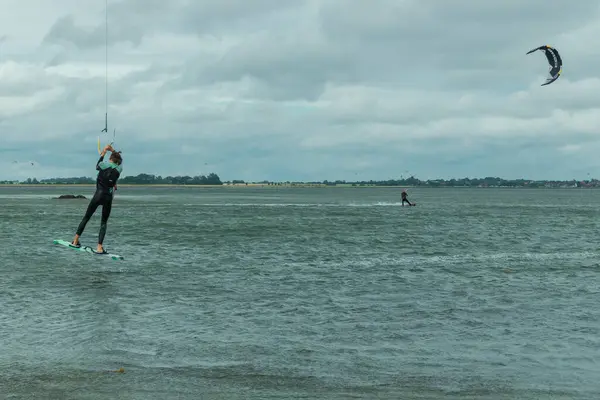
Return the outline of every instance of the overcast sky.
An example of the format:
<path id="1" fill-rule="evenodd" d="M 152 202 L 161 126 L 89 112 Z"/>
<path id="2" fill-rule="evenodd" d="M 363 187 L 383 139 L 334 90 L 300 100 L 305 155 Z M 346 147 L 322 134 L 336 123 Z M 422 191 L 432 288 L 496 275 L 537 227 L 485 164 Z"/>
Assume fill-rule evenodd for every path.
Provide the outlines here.
<path id="1" fill-rule="evenodd" d="M 106 145 L 116 127 L 116 147 L 123 152 L 125 176 L 141 173 L 193 175 L 215 172 L 223 179 L 263 180 L 386 179 L 413 174 L 421 179 L 434 178 L 501 176 L 507 178 L 562 179 L 600 177 L 600 52 L 596 43 L 600 34 L 600 10 L 598 1 L 549 2 L 545 0 L 117 0 L 108 1 L 108 134 L 103 133 L 105 106 L 105 0 L 3 0 L 0 9 L 0 179 L 65 176 L 94 176 L 98 134 Z M 540 86 L 548 75 L 548 64 L 542 51 L 524 55 L 530 49 L 547 43 L 559 49 L 564 61 L 563 77 L 548 86 Z"/>

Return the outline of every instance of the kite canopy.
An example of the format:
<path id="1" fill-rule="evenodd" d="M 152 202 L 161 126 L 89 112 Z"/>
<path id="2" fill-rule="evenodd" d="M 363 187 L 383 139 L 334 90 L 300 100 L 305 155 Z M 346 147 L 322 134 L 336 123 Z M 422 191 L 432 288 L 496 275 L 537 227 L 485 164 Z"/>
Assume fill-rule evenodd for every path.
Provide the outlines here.
<path id="1" fill-rule="evenodd" d="M 541 86 L 547 85 L 553 82 L 559 78 L 562 72 L 562 60 L 557 50 L 551 46 L 545 45 L 533 49 L 525 54 L 529 54 L 535 51 L 540 50 L 544 51 L 549 64 L 549 73 L 550 77 Z"/>

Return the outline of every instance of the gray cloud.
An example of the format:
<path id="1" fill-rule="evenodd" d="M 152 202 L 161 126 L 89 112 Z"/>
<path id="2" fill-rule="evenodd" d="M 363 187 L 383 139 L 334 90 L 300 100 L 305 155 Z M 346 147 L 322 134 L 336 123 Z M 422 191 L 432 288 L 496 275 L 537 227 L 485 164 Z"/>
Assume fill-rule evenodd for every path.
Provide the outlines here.
<path id="1" fill-rule="evenodd" d="M 142 25 L 132 25 L 130 20 L 126 26 L 109 24 L 110 28 L 107 33 L 105 24 L 97 25 L 92 28 L 87 28 L 77 25 L 73 16 L 69 15 L 58 19 L 44 38 L 43 44 L 57 44 L 65 46 L 74 46 L 78 49 L 92 49 L 103 48 L 107 42 L 110 45 L 121 43 L 129 43 L 134 46 L 140 45 L 147 31 Z"/>
<path id="2" fill-rule="evenodd" d="M 58 19 L 44 38 L 44 43 L 72 44 L 81 49 L 103 47 L 108 38 L 108 44 L 129 43 L 134 46 L 139 46 L 145 37 L 156 33 L 165 32 L 189 34 L 228 35 L 232 28 L 242 30 L 255 30 L 261 21 L 267 21 L 279 10 L 285 10 L 302 3 L 301 1 L 255 0 L 251 2 L 243 0 L 225 0 L 217 2 L 210 0 L 175 0 L 168 2 L 157 0 L 124 0 L 109 4 L 108 14 L 98 15 L 103 20 L 87 28 L 77 24 L 73 16 L 69 14 Z M 106 25 L 104 20 L 108 16 L 108 36 L 106 36 Z"/>

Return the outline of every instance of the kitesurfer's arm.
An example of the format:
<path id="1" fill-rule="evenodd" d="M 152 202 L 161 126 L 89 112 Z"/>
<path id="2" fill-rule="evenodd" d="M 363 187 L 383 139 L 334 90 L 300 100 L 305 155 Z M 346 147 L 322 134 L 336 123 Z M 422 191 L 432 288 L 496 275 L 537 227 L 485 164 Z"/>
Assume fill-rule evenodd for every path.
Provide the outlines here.
<path id="1" fill-rule="evenodd" d="M 113 152 L 114 150 L 111 145 L 107 145 L 103 150 L 100 155 L 100 157 L 97 163 L 96 168 L 97 170 L 101 170 L 102 169 L 101 164 L 103 161 L 107 151 L 109 151 Z"/>

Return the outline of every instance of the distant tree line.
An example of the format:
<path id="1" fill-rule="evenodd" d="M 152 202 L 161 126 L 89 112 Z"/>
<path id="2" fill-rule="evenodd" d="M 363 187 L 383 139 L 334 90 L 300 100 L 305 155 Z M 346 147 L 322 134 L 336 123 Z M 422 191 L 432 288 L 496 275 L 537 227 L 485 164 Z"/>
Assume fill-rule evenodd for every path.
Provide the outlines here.
<path id="1" fill-rule="evenodd" d="M 394 186 L 429 187 L 525 187 L 529 188 L 570 187 L 600 187 L 600 181 L 595 179 L 587 180 L 570 180 L 566 181 L 554 180 L 537 180 L 519 179 L 509 180 L 496 177 L 473 178 L 421 180 L 413 176 L 403 179 L 349 181 L 343 180 L 328 181 L 330 180 L 304 182 L 296 181 L 275 182 L 266 180 L 258 182 L 247 182 L 243 180 L 234 180 L 222 182 L 217 174 L 212 173 L 208 175 L 190 176 L 163 176 L 142 173 L 136 176 L 126 176 L 120 179 L 118 183 L 149 185 L 157 184 L 186 185 L 213 185 L 234 184 L 238 185 L 259 184 L 274 186 L 290 186 L 303 185 L 326 186 Z M 0 181 L 0 184 L 95 184 L 95 178 L 85 177 L 74 177 L 70 178 L 55 178 L 39 180 L 32 178 L 22 181 Z"/>
<path id="2" fill-rule="evenodd" d="M 147 185 L 158 184 L 189 185 L 221 185 L 223 184 L 217 174 L 211 173 L 207 176 L 203 175 L 195 176 L 168 176 L 164 177 L 155 175 L 142 173 L 136 176 L 126 176 L 118 180 L 118 183 L 135 185 L 136 184 Z M 54 178 L 38 180 L 35 178 L 29 178 L 23 181 L 0 181 L 0 184 L 11 184 L 15 183 L 24 184 L 95 184 L 95 178 L 87 177 L 71 177 L 67 178 Z"/>
<path id="3" fill-rule="evenodd" d="M 285 185 L 291 186 L 300 185 L 329 186 L 396 186 L 419 187 L 525 187 L 532 188 L 555 187 L 600 187 L 600 181 L 594 179 L 590 180 L 582 181 L 571 180 L 567 181 L 551 180 L 533 180 L 521 179 L 509 180 L 496 177 L 451 179 L 449 180 L 440 179 L 430 180 L 421 180 L 414 177 L 403 179 L 375 180 L 350 181 L 342 180 L 328 181 L 330 180 L 317 181 L 297 181 L 275 182 L 268 181 L 254 182 L 246 182 L 242 180 L 237 180 L 225 182 L 227 184 L 231 183 L 236 184 L 250 184 L 250 183 L 276 186 Z"/>
<path id="4" fill-rule="evenodd" d="M 159 184 L 188 185 L 221 185 L 223 184 L 217 174 L 211 173 L 207 176 L 203 175 L 193 176 L 167 176 L 165 177 L 143 173 L 136 176 L 127 176 L 120 179 L 119 182 L 123 184 L 141 184 L 146 185 Z"/>

